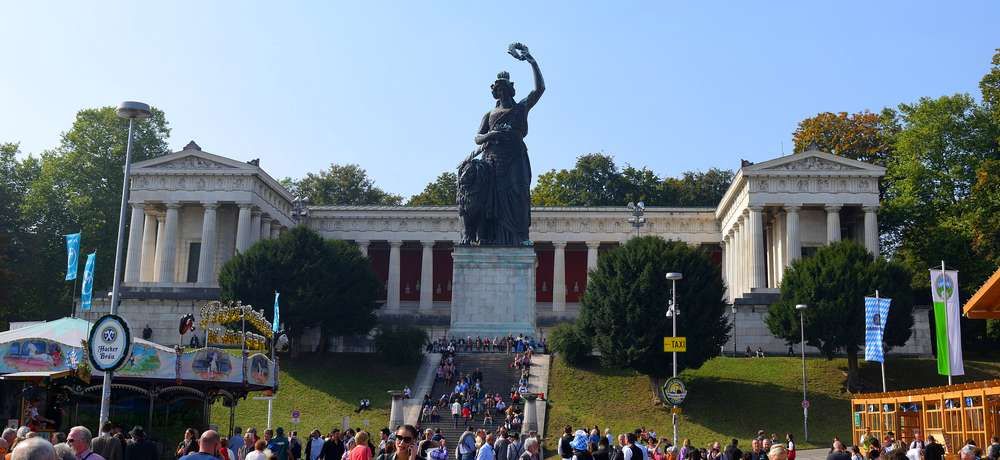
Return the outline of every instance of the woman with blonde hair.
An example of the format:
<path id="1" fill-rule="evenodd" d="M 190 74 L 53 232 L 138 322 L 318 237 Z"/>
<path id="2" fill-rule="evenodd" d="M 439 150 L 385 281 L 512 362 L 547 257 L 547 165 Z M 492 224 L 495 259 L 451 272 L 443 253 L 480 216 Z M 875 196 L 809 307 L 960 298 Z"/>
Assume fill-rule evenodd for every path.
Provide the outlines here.
<path id="1" fill-rule="evenodd" d="M 767 454 L 768 460 L 788 460 L 788 451 L 786 447 L 780 444 L 773 444 Z"/>
<path id="2" fill-rule="evenodd" d="M 372 460 L 372 452 L 368 445 L 369 435 L 366 431 L 360 431 L 355 435 L 354 440 L 355 446 L 350 451 L 349 460 Z"/>

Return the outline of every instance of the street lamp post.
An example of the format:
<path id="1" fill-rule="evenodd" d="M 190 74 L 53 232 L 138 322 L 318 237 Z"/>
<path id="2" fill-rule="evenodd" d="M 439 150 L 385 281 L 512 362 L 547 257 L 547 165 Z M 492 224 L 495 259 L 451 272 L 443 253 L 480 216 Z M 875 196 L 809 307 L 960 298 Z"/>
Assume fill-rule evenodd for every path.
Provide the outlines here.
<path id="1" fill-rule="evenodd" d="M 292 216 L 298 224 L 306 224 L 306 221 L 309 216 L 309 211 L 308 206 L 310 201 L 307 196 L 299 196 L 294 199 L 292 205 L 293 205 Z"/>
<path id="2" fill-rule="evenodd" d="M 128 136 L 126 150 L 122 190 L 114 265 L 114 272 L 111 296 L 110 314 L 116 314 L 120 296 L 122 255 L 124 248 L 124 241 L 127 206 L 129 196 L 130 166 L 133 143 L 134 123 L 136 119 L 145 119 L 151 116 L 150 106 L 142 102 L 126 101 L 120 104 L 117 110 L 118 117 L 129 119 Z M 106 371 L 102 383 L 102 394 L 98 427 L 102 426 L 109 418 L 112 371 Z"/>
<path id="3" fill-rule="evenodd" d="M 640 234 L 640 229 L 646 222 L 644 215 L 645 206 L 644 202 L 640 201 L 637 203 L 630 202 L 626 204 L 632 216 L 628 218 L 628 222 L 634 227 L 636 236 L 637 238 Z"/>
<path id="4" fill-rule="evenodd" d="M 677 319 L 679 312 L 676 295 L 676 281 L 683 279 L 683 274 L 676 272 L 670 272 L 666 274 L 666 279 L 672 281 L 672 289 L 670 306 L 667 312 L 667 316 L 672 318 L 672 337 L 677 337 Z M 673 439 L 673 445 L 677 446 L 678 438 L 678 418 L 676 412 L 672 411 Z M 677 378 L 677 353 L 675 350 L 672 354 L 672 377 Z"/>
<path id="5" fill-rule="evenodd" d="M 805 304 L 796 304 L 795 309 L 799 311 L 800 315 L 801 344 L 800 346 L 802 361 L 802 383 L 803 395 L 802 400 L 804 432 L 804 440 L 808 441 L 809 437 L 808 432 L 808 415 L 807 382 L 806 373 L 805 350 L 804 319 L 804 311 L 809 307 Z"/>

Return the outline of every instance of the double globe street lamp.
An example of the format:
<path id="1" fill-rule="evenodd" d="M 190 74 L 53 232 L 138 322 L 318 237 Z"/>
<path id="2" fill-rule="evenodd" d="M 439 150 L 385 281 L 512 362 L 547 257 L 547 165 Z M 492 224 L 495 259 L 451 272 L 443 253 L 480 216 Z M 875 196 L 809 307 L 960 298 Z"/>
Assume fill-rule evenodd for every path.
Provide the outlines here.
<path id="1" fill-rule="evenodd" d="M 671 281 L 671 299 L 669 307 L 667 311 L 666 316 L 672 319 L 672 337 L 677 338 L 677 318 L 679 315 L 676 292 L 676 281 L 683 279 L 683 274 L 678 272 L 670 272 L 666 274 L 666 279 Z M 677 446 L 678 438 L 678 417 L 676 411 L 672 411 L 673 441 L 673 445 Z M 672 377 L 677 378 L 677 353 L 675 350 L 672 354 Z"/>
<path id="2" fill-rule="evenodd" d="M 802 372 L 802 387 L 803 391 L 802 404 L 803 412 L 804 434 L 804 440 L 808 442 L 808 409 L 809 405 L 807 397 L 807 383 L 806 372 L 805 349 L 804 320 L 804 312 L 809 306 L 805 304 L 797 304 L 794 308 L 800 312 L 800 321 L 801 343 L 800 348 L 801 352 Z"/>

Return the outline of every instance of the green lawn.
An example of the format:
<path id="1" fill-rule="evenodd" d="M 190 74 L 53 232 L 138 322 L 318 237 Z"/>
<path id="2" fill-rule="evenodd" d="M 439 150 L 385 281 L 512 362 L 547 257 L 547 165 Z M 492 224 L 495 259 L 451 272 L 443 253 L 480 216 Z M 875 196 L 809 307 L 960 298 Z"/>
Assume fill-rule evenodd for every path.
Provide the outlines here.
<path id="1" fill-rule="evenodd" d="M 712 441 L 724 442 L 734 437 L 746 444 L 758 428 L 781 435 L 791 431 L 801 442 L 802 426 L 801 359 L 774 357 L 761 359 L 733 358 L 715 358 L 699 369 L 681 373 L 689 392 L 679 424 L 679 438 L 691 438 L 693 445 L 702 446 Z M 655 431 L 661 436 L 672 436 L 671 419 L 668 410 L 655 405 L 656 399 L 650 379 L 633 371 L 601 368 L 596 362 L 576 369 L 558 358 L 553 360 L 550 376 L 546 445 L 554 452 L 555 438 L 567 424 L 577 427 L 598 425 L 618 433 L 643 426 Z M 834 435 L 849 439 L 851 417 L 849 403 L 850 395 L 843 390 L 847 366 L 846 359 L 808 358 L 807 362 L 810 408 L 810 443 L 799 442 L 803 448 L 826 447 Z M 891 358 L 886 362 L 887 382 L 890 391 L 947 384 L 946 378 L 936 375 L 935 360 Z M 966 361 L 966 376 L 953 378 L 955 383 L 1000 377 L 1000 362 Z M 874 385 L 880 385 L 879 364 L 862 362 L 862 378 Z"/>
<path id="2" fill-rule="evenodd" d="M 386 391 L 390 389 L 400 389 L 406 385 L 411 385 L 415 378 L 419 363 L 403 366 L 395 366 L 384 363 L 375 354 L 303 354 L 294 360 L 286 357 L 280 360 L 279 391 L 273 405 L 272 423 L 275 427 L 281 426 L 288 430 L 296 429 L 302 433 L 317 428 L 324 434 L 334 427 L 340 428 L 343 416 L 351 416 L 350 423 L 352 427 L 364 427 L 364 420 L 369 420 L 371 429 L 379 429 L 388 422 L 390 399 Z M 253 393 L 247 400 L 239 401 L 236 412 L 236 425 L 244 429 L 253 426 L 261 433 L 266 424 L 266 401 L 251 400 Z M 229 409 L 218 403 L 212 407 L 212 423 L 226 431 L 229 426 Z M 358 401 L 365 397 L 372 401 L 372 410 L 354 414 Z M 301 412 L 301 422 L 297 425 L 291 424 L 291 413 L 294 408 Z"/>

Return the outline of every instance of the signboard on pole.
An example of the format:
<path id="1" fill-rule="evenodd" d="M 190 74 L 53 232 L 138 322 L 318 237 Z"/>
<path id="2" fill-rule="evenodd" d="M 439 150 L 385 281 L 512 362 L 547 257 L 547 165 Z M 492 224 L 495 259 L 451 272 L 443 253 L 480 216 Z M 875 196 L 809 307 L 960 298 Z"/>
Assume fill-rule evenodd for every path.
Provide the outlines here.
<path id="1" fill-rule="evenodd" d="M 687 392 L 685 384 L 678 378 L 674 377 L 667 380 L 663 385 L 661 389 L 664 399 L 670 404 L 674 406 L 680 406 L 686 398 Z"/>
<path id="2" fill-rule="evenodd" d="M 664 337 L 663 340 L 664 352 L 686 352 L 686 337 Z"/>
<path id="3" fill-rule="evenodd" d="M 301 414 L 299 410 L 298 409 L 294 409 L 291 413 L 291 423 L 295 424 L 299 424 L 300 422 L 300 418 Z"/>
<path id="4" fill-rule="evenodd" d="M 88 356 L 94 370 L 105 372 L 113 371 L 122 366 L 130 354 L 132 342 L 130 331 L 124 319 L 116 315 L 108 315 L 100 317 L 94 324 L 90 332 L 88 342 Z"/>
<path id="5" fill-rule="evenodd" d="M 810 407 L 810 403 L 809 400 L 804 400 L 803 399 L 802 404 L 803 409 L 807 409 Z"/>

